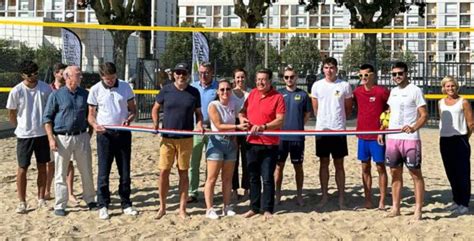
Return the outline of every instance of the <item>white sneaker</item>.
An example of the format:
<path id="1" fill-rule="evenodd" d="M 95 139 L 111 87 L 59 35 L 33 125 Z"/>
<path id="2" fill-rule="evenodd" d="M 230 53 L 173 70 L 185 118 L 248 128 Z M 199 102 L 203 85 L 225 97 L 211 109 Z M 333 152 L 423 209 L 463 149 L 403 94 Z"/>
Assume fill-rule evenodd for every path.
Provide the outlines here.
<path id="1" fill-rule="evenodd" d="M 27 203 L 25 202 L 20 202 L 17 207 L 16 209 L 16 213 L 23 214 L 27 213 Z"/>
<path id="2" fill-rule="evenodd" d="M 213 208 L 209 209 L 206 212 L 206 218 L 212 219 L 213 220 L 217 220 L 219 217 Z"/>
<path id="3" fill-rule="evenodd" d="M 457 209 L 452 212 L 459 215 L 467 214 L 469 212 L 469 208 L 462 205 L 459 205 Z"/>
<path id="4" fill-rule="evenodd" d="M 38 204 L 37 208 L 40 209 L 46 207 L 47 207 L 47 203 L 45 199 L 38 199 Z"/>
<path id="5" fill-rule="evenodd" d="M 130 216 L 137 216 L 139 212 L 134 207 L 130 206 L 130 207 L 123 209 L 123 213 Z"/>
<path id="6" fill-rule="evenodd" d="M 450 211 L 454 211 L 458 209 L 459 205 L 455 203 L 454 203 L 450 204 L 450 205 L 446 207 L 446 210 Z"/>
<path id="7" fill-rule="evenodd" d="M 105 207 L 103 207 L 99 209 L 99 218 L 103 220 L 106 220 L 110 218 L 108 213 L 108 209 Z"/>
<path id="8" fill-rule="evenodd" d="M 222 211 L 222 216 L 234 216 L 236 215 L 235 211 L 234 211 L 232 206 L 227 206 L 223 208 Z"/>

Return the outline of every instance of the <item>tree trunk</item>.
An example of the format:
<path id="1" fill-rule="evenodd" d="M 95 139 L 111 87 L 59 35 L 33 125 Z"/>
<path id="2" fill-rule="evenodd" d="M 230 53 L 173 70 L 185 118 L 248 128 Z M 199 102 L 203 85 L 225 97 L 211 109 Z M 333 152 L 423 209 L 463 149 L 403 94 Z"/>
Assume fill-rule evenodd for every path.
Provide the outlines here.
<path id="1" fill-rule="evenodd" d="M 376 46 L 377 40 L 376 36 L 378 35 L 371 33 L 364 33 L 364 51 L 365 49 L 364 56 L 365 62 L 372 65 L 376 68 L 377 68 L 376 63 L 377 63 L 376 59 L 377 53 Z"/>
<path id="2" fill-rule="evenodd" d="M 132 32 L 130 31 L 111 31 L 111 33 L 113 40 L 114 45 L 113 46 L 113 60 L 117 68 L 117 77 L 120 79 L 124 80 L 125 76 L 126 58 L 127 46 L 128 38 Z"/>
<path id="3" fill-rule="evenodd" d="M 256 71 L 256 49 L 256 40 L 255 33 L 246 33 L 245 36 L 245 40 L 246 47 L 245 45 L 246 53 L 246 62 L 245 69 L 247 70 L 248 74 L 248 79 L 247 84 L 252 86 L 253 88 L 254 84 L 254 79 Z"/>

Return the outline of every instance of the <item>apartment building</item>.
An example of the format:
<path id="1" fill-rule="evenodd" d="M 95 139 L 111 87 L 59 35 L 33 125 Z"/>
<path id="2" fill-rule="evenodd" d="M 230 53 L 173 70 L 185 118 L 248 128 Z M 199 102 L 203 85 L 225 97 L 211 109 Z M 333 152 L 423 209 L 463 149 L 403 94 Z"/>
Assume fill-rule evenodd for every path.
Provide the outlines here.
<path id="1" fill-rule="evenodd" d="M 397 58 L 401 51 L 408 50 L 414 53 L 419 61 L 460 62 L 469 62 L 474 61 L 471 56 L 473 53 L 474 35 L 467 31 L 459 33 L 452 32 L 440 33 L 397 33 L 379 34 L 378 39 L 382 41 L 385 48 L 390 50 L 393 58 Z M 326 0 L 326 4 L 320 6 L 315 10 L 308 12 L 304 10 L 305 6 L 298 5 L 299 0 L 277 0 L 269 9 L 269 15 L 260 27 L 265 28 L 267 20 L 270 28 L 307 29 L 329 29 L 338 28 L 349 29 L 350 12 L 344 7 L 338 7 L 333 0 Z M 426 28 L 464 27 L 468 28 L 473 26 L 473 20 L 474 0 L 426 0 L 427 4 L 425 18 L 418 17 L 418 7 L 412 6 L 410 12 L 397 16 L 387 28 L 399 29 Z M 234 14 L 233 0 L 179 0 L 179 22 L 185 21 L 190 23 L 197 22 L 206 27 L 224 28 L 229 27 L 239 27 L 243 25 L 239 17 Z M 333 56 L 340 60 L 344 50 L 353 40 L 361 38 L 361 34 L 335 34 L 299 34 L 303 36 L 311 38 L 317 41 L 322 57 Z M 287 44 L 290 38 L 297 34 L 272 33 L 269 41 L 280 50 Z M 262 33 L 257 36 L 263 39 Z"/>
<path id="2" fill-rule="evenodd" d="M 97 24 L 98 22 L 93 9 L 89 7 L 83 8 L 78 7 L 79 0 L 0 0 L 0 19 L 5 19 L 21 21 L 28 21 L 51 22 L 51 21 L 76 23 Z M 81 38 L 83 49 L 83 57 L 82 64 L 83 71 L 96 72 L 99 62 L 112 60 L 113 41 L 109 32 L 105 30 L 71 29 Z M 0 38 L 12 40 L 13 42 L 24 43 L 31 47 L 36 47 L 45 44 L 53 44 L 60 49 L 62 43 L 60 29 L 56 28 L 47 28 L 31 26 L 8 25 L 0 26 Z M 155 0 L 151 2 L 152 8 L 152 26 L 175 26 L 177 19 L 177 0 Z M 140 46 L 137 34 L 132 34 L 129 39 L 127 50 L 127 76 L 132 76 L 135 72 L 137 58 L 140 52 Z M 167 34 L 162 32 L 153 32 L 152 37 L 152 45 L 150 49 L 155 56 L 164 51 Z"/>

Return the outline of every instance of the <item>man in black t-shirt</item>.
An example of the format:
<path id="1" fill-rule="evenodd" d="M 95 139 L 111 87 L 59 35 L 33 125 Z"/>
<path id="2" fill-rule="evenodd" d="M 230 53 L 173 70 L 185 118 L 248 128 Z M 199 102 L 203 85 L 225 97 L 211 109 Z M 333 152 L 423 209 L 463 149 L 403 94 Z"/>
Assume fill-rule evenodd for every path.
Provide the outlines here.
<path id="1" fill-rule="evenodd" d="M 159 129 L 159 111 L 162 107 L 164 115 L 162 129 L 187 130 L 194 130 L 194 114 L 196 119 L 196 130 L 202 130 L 202 120 L 201 103 L 199 91 L 188 84 L 188 68 L 186 64 L 178 64 L 173 70 L 173 74 L 175 80 L 173 84 L 165 85 L 157 96 L 152 111 L 153 124 L 155 129 Z M 188 176 L 189 162 L 193 145 L 193 140 L 192 136 L 175 134 L 162 134 L 162 138 L 160 144 L 160 158 L 159 162 L 160 176 L 159 187 L 160 209 L 156 217 L 158 220 L 166 214 L 166 202 L 169 186 L 169 179 L 170 171 L 176 156 L 179 176 L 179 189 L 180 203 L 179 214 L 181 218 L 187 218 L 186 208 L 189 184 Z"/>

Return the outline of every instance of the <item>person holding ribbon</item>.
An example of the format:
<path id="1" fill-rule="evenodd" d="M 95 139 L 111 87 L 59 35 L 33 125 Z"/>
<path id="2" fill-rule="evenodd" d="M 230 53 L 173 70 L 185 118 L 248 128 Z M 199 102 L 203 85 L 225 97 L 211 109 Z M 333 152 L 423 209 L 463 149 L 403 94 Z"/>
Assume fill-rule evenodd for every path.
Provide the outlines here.
<path id="1" fill-rule="evenodd" d="M 222 210 L 222 216 L 234 216 L 235 213 L 230 205 L 232 183 L 232 179 L 234 171 L 234 167 L 237 155 L 237 149 L 236 136 L 224 135 L 210 135 L 206 151 L 207 167 L 207 178 L 204 191 L 207 210 L 206 217 L 212 219 L 217 219 L 218 217 L 213 207 L 214 188 L 218 177 L 219 172 L 221 172 L 222 178 L 222 189 L 224 206 Z M 236 115 L 240 111 L 240 107 L 232 97 L 231 84 L 227 79 L 219 80 L 217 93 L 218 99 L 209 103 L 208 112 L 212 131 L 222 131 L 247 130 L 248 123 L 235 124 Z"/>

